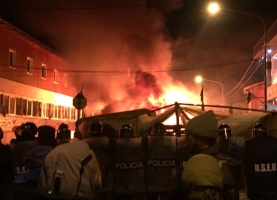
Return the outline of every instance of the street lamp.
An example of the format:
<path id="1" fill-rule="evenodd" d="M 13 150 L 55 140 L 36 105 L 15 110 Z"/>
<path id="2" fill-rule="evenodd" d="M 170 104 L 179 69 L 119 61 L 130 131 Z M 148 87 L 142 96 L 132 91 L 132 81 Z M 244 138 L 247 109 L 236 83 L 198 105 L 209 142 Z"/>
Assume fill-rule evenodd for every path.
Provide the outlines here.
<path id="1" fill-rule="evenodd" d="M 204 79 L 200 76 L 196 76 L 195 81 L 198 83 L 200 83 L 204 81 L 211 82 L 217 84 L 219 84 L 221 87 L 221 91 L 222 95 L 220 96 L 222 96 L 221 100 L 221 104 L 224 105 L 224 91 L 223 84 L 217 81 L 206 79 Z"/>
<path id="2" fill-rule="evenodd" d="M 253 16 L 259 19 L 263 24 L 263 34 L 264 42 L 263 46 L 264 50 L 264 110 L 267 110 L 267 67 L 266 63 L 267 51 L 266 34 L 266 27 L 264 19 L 258 15 L 255 14 L 242 11 L 230 9 L 228 8 L 221 8 L 219 4 L 216 2 L 210 2 L 208 5 L 207 9 L 209 13 L 213 15 L 220 11 L 220 9 L 223 9 L 228 11 L 235 12 L 241 14 L 243 14 Z"/>

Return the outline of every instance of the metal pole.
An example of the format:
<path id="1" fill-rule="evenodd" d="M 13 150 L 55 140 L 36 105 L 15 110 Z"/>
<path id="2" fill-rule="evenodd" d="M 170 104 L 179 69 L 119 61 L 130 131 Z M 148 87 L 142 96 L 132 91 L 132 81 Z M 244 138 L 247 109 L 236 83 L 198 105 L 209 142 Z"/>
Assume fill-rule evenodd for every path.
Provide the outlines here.
<path id="1" fill-rule="evenodd" d="M 223 84 L 217 81 L 206 79 L 201 79 L 204 81 L 215 83 L 220 85 L 221 87 L 222 96 L 221 99 L 221 104 L 224 105 L 224 89 Z"/>

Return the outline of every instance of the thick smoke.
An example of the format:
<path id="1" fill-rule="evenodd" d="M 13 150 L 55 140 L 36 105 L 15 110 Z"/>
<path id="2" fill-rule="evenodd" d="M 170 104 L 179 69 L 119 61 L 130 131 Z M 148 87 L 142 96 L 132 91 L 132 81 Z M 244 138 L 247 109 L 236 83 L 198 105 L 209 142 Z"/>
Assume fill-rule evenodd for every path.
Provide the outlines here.
<path id="1" fill-rule="evenodd" d="M 165 89 L 171 90 L 169 86 L 178 83 L 178 87 L 184 87 L 199 96 L 200 87 L 195 85 L 193 78 L 197 75 L 203 75 L 208 79 L 216 80 L 224 84 L 224 90 L 228 91 L 236 84 L 236 80 L 241 77 L 251 61 L 237 65 L 225 65 L 221 68 L 210 67 L 235 61 L 246 60 L 252 57 L 252 48 L 262 33 L 258 19 L 238 15 L 226 14 L 219 16 L 218 20 L 208 20 L 206 13 L 200 11 L 205 1 L 159 0 L 133 0 L 127 1 L 99 0 L 93 1 L 89 0 L 71 1 L 62 0 L 56 1 L 41 1 L 27 0 L 23 1 L 11 0 L 3 0 L 1 8 L 2 14 L 24 30 L 59 52 L 71 63 L 72 67 L 68 72 L 68 77 L 74 85 L 75 91 L 80 91 L 83 85 L 83 93 L 87 98 L 93 114 L 127 110 L 138 108 L 151 108 L 160 104 L 153 104 L 154 100 L 163 101 Z M 215 96 L 219 96 L 220 88 L 215 85 L 205 85 L 205 88 L 213 88 L 205 91 L 205 95 Z M 216 103 L 220 103 L 220 98 L 214 99 Z M 242 25 L 244 30 L 237 26 L 237 24 Z M 193 70 L 179 70 L 177 69 L 195 69 Z"/>

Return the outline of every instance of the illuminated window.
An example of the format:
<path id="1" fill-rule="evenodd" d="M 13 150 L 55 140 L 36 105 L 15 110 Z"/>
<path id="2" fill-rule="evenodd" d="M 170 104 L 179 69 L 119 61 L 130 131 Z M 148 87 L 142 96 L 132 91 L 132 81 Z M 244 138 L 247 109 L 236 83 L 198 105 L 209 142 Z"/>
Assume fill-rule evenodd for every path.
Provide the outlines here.
<path id="1" fill-rule="evenodd" d="M 0 114 L 5 115 L 8 113 L 9 98 L 10 97 L 2 94 L 0 96 Z"/>
<path id="2" fill-rule="evenodd" d="M 15 114 L 15 107 L 16 103 L 15 102 L 15 98 L 14 97 L 10 97 L 9 113 L 11 114 Z"/>
<path id="3" fill-rule="evenodd" d="M 47 105 L 45 103 L 41 102 L 41 117 L 47 117 L 46 107 Z"/>
<path id="4" fill-rule="evenodd" d="M 22 105 L 21 106 L 22 102 L 21 104 L 22 100 L 21 98 L 16 98 L 16 115 L 21 115 L 21 107 Z"/>
<path id="5" fill-rule="evenodd" d="M 9 49 L 9 66 L 13 68 L 17 67 L 16 66 L 16 51 L 11 49 Z"/>
<path id="6" fill-rule="evenodd" d="M 54 107 L 55 110 L 54 114 L 55 112 L 55 118 L 60 118 L 60 106 L 56 105 Z"/>
<path id="7" fill-rule="evenodd" d="M 54 83 L 56 83 L 57 85 L 58 81 L 58 70 L 54 69 Z"/>
<path id="8" fill-rule="evenodd" d="M 33 75 L 33 59 L 29 57 L 27 57 L 27 73 L 31 75 L 32 73 Z"/>
<path id="9" fill-rule="evenodd" d="M 27 103 L 27 113 L 25 113 L 29 116 L 33 115 L 32 114 L 32 101 L 28 100 Z"/>
<path id="10" fill-rule="evenodd" d="M 64 107 L 64 111 L 63 115 L 64 113 L 63 117 L 64 119 L 68 119 L 69 117 L 70 108 L 68 107 Z"/>
<path id="11" fill-rule="evenodd" d="M 76 120 L 76 114 L 77 110 L 75 108 L 71 108 L 71 120 Z"/>
<path id="12" fill-rule="evenodd" d="M 68 75 L 66 74 L 64 74 L 64 87 L 66 87 L 67 89 L 68 83 Z"/>
<path id="13" fill-rule="evenodd" d="M 41 71 L 41 75 L 43 79 L 46 79 L 47 73 L 47 66 L 44 64 L 42 64 Z"/>
<path id="14" fill-rule="evenodd" d="M 22 99 L 21 104 L 21 112 L 20 110 L 21 115 L 27 115 L 27 99 Z"/>
<path id="15" fill-rule="evenodd" d="M 55 117 L 54 114 L 54 104 L 50 104 L 50 112 L 51 110 L 50 114 L 51 118 L 54 117 Z"/>

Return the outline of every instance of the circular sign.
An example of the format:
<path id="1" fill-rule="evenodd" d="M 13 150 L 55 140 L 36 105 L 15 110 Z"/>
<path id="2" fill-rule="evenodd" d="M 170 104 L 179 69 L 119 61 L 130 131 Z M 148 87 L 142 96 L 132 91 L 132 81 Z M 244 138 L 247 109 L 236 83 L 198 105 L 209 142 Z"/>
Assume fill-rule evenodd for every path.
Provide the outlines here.
<path id="1" fill-rule="evenodd" d="M 79 93 L 73 98 L 73 105 L 76 109 L 80 110 L 78 109 L 82 109 L 85 108 L 87 104 L 87 100 L 82 93 L 83 92 Z"/>

